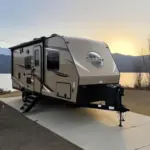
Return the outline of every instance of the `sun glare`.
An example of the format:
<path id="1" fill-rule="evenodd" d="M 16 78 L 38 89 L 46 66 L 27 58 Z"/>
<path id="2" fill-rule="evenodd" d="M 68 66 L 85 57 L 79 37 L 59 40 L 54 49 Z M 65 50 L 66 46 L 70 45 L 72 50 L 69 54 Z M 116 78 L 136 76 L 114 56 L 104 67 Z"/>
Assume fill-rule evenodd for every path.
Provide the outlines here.
<path id="1" fill-rule="evenodd" d="M 134 55 L 132 56 L 137 55 L 138 55 L 136 49 L 135 45 L 133 43 L 124 41 L 117 41 L 119 42 L 115 42 L 109 43 L 109 46 L 112 53 L 120 53 L 126 55 Z"/>

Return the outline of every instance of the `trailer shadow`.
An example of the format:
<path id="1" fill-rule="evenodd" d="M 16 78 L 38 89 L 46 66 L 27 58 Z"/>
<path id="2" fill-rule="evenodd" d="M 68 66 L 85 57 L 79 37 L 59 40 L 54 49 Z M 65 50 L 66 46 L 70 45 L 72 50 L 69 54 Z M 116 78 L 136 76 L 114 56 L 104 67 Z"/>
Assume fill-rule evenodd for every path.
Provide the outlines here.
<path id="1" fill-rule="evenodd" d="M 114 150 L 127 150 L 127 147 L 122 133 L 124 128 L 122 128 L 118 127 L 118 120 L 117 116 L 115 112 L 111 112 L 100 110 L 89 109 L 81 108 L 76 108 L 70 105 L 66 105 L 66 103 L 60 102 L 56 102 L 47 100 L 43 100 L 30 112 L 29 112 L 27 116 L 32 119 L 37 121 L 37 123 L 38 123 L 45 127 L 49 129 L 70 141 L 80 146 L 85 149 L 90 150 L 90 149 L 94 150 L 101 149 L 109 150 L 112 149 L 112 145 Z"/>
<path id="2" fill-rule="evenodd" d="M 46 100 L 47 99 L 43 99 L 29 112 L 25 114 L 32 115 L 34 115 L 42 113 L 47 112 L 58 114 L 58 118 L 63 112 L 63 118 L 67 117 L 66 118 L 68 119 L 70 117 L 74 117 L 74 119 L 73 121 L 77 122 L 79 121 L 80 123 L 83 119 L 84 124 L 89 122 L 89 120 L 90 118 L 92 122 L 93 121 L 99 122 L 99 124 L 113 128 L 114 128 L 118 127 L 119 124 L 119 116 L 118 112 L 112 111 L 102 110 L 87 108 L 80 108 L 75 105 L 68 103 L 67 103 L 63 101 L 59 101 L 54 99 L 50 99 Z M 149 117 L 142 115 L 129 112 L 128 112 L 123 115 L 125 122 L 121 122 L 123 123 L 123 128 L 118 128 L 122 129 L 126 129 L 141 125 L 150 122 L 150 117 Z M 87 122 L 86 121 L 87 118 Z M 72 120 L 70 121 L 72 122 Z"/>
<path id="3" fill-rule="evenodd" d="M 73 116 L 74 120 L 73 121 L 77 123 L 78 122 L 82 123 L 81 122 L 83 121 L 85 123 L 89 123 L 89 118 L 87 118 L 87 116 L 90 117 L 91 121 L 96 120 L 94 121 L 99 121 L 99 123 L 103 124 L 106 126 L 111 127 L 115 127 L 119 125 L 119 115 L 115 112 L 106 111 L 102 110 L 99 110 L 87 108 L 83 108 L 75 107 L 77 106 L 70 103 L 68 103 L 61 101 L 57 101 L 53 99 L 49 100 L 43 99 L 45 100 L 39 101 L 39 102 L 36 106 L 36 107 L 31 110 L 31 111 L 26 114 L 31 115 L 42 113 L 49 111 L 51 112 L 55 112 L 57 111 L 59 116 L 60 111 L 62 111 L 64 115 L 63 117 L 67 117 L 67 120 L 70 116 L 72 118 Z"/>

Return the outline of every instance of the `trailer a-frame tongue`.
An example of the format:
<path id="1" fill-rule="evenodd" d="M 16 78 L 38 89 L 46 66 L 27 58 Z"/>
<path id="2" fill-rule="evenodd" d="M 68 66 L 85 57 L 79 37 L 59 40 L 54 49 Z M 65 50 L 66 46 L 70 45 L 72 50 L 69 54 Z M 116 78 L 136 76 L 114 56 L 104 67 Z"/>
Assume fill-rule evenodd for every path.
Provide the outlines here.
<path id="1" fill-rule="evenodd" d="M 110 104 L 106 102 L 104 105 L 103 102 L 101 102 L 97 104 L 92 103 L 88 104 L 81 104 L 77 106 L 79 107 L 90 108 L 99 109 L 113 111 L 115 111 L 119 113 L 119 126 L 122 127 L 122 121 L 126 121 L 125 120 L 123 117 L 123 113 L 127 112 L 128 110 L 129 112 L 129 109 L 125 107 L 122 103 L 122 96 L 124 96 L 124 89 L 119 85 L 115 86 L 117 87 L 113 86 L 108 87 L 110 90 L 111 92 L 113 89 L 114 94 L 115 92 L 117 96 L 113 101 L 114 104 L 110 105 Z M 111 98 L 111 95 L 108 96 Z M 111 93 L 106 93 L 109 94 Z"/>

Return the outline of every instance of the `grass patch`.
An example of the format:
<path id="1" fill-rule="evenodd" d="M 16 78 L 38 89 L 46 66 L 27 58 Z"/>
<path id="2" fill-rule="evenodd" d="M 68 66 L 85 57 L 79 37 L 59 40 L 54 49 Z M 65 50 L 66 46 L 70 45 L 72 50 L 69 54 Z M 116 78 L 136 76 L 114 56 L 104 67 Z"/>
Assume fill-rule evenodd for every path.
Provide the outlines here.
<path id="1" fill-rule="evenodd" d="M 10 92 L 6 92 L 0 93 L 0 98 L 5 98 L 14 97 L 21 96 L 21 92 L 19 91 L 13 91 L 15 92 L 8 91 Z"/>

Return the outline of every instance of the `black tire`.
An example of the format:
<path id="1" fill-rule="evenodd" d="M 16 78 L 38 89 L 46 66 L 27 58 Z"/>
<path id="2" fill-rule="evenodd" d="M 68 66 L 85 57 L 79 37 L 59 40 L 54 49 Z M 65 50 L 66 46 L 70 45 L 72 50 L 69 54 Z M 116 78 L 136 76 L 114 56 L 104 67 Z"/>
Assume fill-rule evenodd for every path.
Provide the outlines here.
<path id="1" fill-rule="evenodd" d="M 25 102 L 26 102 L 27 98 L 27 94 L 28 96 L 27 92 L 23 91 L 22 94 L 22 101 Z"/>

